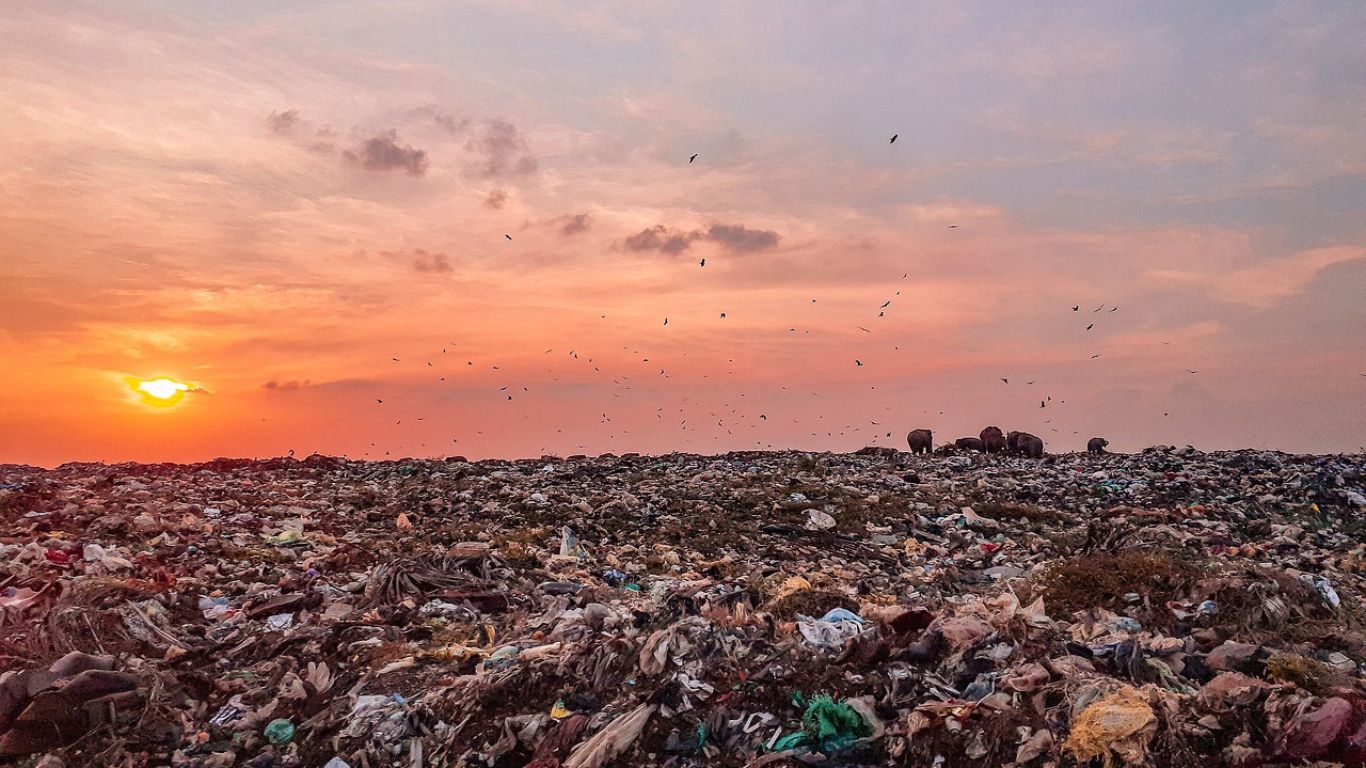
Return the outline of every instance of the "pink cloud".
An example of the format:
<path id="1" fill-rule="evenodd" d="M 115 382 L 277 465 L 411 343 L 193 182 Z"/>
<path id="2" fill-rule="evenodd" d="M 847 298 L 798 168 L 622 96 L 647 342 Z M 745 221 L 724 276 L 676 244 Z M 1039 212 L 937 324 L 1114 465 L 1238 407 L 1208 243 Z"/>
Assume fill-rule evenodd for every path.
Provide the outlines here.
<path id="1" fill-rule="evenodd" d="M 1358 260 L 1366 260 L 1366 250 L 1352 246 L 1337 246 L 1298 252 L 1257 266 L 1219 271 L 1196 271 L 1173 269 L 1155 270 L 1145 273 L 1144 278 L 1159 284 L 1172 284 L 1190 287 L 1206 291 L 1222 301 L 1259 307 L 1269 307 L 1290 296 L 1297 294 L 1324 269 L 1335 264 Z"/>

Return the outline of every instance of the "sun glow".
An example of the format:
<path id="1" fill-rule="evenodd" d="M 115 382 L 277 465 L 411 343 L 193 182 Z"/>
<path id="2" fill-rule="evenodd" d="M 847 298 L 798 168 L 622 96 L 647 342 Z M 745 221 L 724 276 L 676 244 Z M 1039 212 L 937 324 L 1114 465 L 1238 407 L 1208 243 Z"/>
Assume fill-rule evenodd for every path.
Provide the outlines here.
<path id="1" fill-rule="evenodd" d="M 188 384 L 168 378 L 160 377 L 153 379 L 140 379 L 129 377 L 126 380 L 131 390 L 138 395 L 141 402 L 156 407 L 166 407 L 174 405 L 182 400 L 187 392 L 192 391 L 192 387 Z"/>

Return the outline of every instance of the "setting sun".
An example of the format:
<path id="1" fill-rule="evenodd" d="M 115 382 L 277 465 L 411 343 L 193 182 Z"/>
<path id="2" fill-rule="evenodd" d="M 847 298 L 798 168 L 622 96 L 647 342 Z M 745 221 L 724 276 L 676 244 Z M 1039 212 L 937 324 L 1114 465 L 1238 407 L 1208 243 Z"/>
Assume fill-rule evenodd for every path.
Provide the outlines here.
<path id="1" fill-rule="evenodd" d="M 186 392 L 191 391 L 191 385 L 173 379 L 162 377 L 146 380 L 129 377 L 127 381 L 131 389 L 140 396 L 141 401 L 149 405 L 160 407 L 172 406 L 182 400 Z"/>

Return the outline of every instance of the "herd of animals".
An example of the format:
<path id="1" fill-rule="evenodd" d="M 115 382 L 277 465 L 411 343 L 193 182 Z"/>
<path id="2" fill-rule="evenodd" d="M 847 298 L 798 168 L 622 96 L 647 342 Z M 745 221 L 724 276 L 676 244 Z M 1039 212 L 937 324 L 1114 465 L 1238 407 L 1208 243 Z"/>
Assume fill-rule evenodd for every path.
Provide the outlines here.
<path id="1" fill-rule="evenodd" d="M 963 437 L 935 449 L 933 442 L 933 435 L 930 429 L 915 429 L 908 434 L 907 441 L 912 454 L 932 454 L 947 455 L 960 452 L 975 452 L 989 454 L 1001 453 L 1032 458 L 1043 458 L 1044 444 L 1042 438 L 1026 432 L 1012 431 L 1005 433 L 997 426 L 988 426 L 981 431 L 978 437 Z M 1087 449 L 1089 453 L 1104 453 L 1109 441 L 1099 436 L 1088 440 Z"/>

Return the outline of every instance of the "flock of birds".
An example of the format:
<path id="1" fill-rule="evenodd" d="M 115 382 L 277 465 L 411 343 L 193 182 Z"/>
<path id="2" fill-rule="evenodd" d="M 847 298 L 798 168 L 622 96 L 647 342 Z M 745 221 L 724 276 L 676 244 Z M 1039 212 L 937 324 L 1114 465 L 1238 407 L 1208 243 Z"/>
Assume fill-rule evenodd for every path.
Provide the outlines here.
<path id="1" fill-rule="evenodd" d="M 719 408 L 686 396 L 680 398 L 677 409 L 669 418 L 678 417 L 677 425 L 682 432 L 698 434 L 710 432 L 713 441 L 721 441 L 722 433 L 733 438 L 740 429 L 756 430 L 769 421 L 767 413 L 760 413 L 744 392 L 738 392 L 734 403 L 722 400 Z M 818 427 L 809 433 L 813 437 L 871 436 L 874 442 L 892 438 L 892 432 L 887 430 L 886 422 L 871 418 L 867 424 L 846 423 L 839 426 L 824 425 L 825 416 L 817 414 L 809 419 Z M 668 366 L 661 366 L 639 350 L 623 346 L 622 351 L 639 360 L 640 364 L 649 366 L 647 375 L 656 378 L 669 378 Z M 562 360 L 591 368 L 594 374 L 603 374 L 602 365 L 591 356 L 581 356 L 577 349 L 569 349 Z M 632 390 L 636 380 L 622 371 L 610 376 L 611 384 L 618 389 L 611 396 L 617 400 Z M 498 396 L 512 402 L 517 394 L 531 394 L 529 387 L 509 384 L 497 388 Z M 466 359 L 464 369 L 488 372 L 498 372 L 502 370 L 499 365 L 476 366 L 474 359 Z M 877 317 L 885 317 L 896 297 L 902 295 L 899 289 L 877 307 Z M 608 426 L 608 438 L 614 440 L 618 434 L 625 436 L 631 434 L 626 428 Z M 1106 312 L 1106 304 L 1101 304 L 1089 314 L 1113 314 L 1119 310 L 1119 306 L 1110 306 Z M 1045 393 L 1039 400 L 1039 408 L 1046 409 L 1055 405 L 1052 395 Z M 552 382 L 558 382 L 561 371 L 552 366 L 545 368 Z M 452 340 L 447 347 L 441 348 L 438 359 L 449 360 L 448 349 L 459 345 Z M 612 426 L 615 420 L 604 410 L 597 423 Z M 655 407 L 655 420 L 661 422 L 666 418 L 665 407 Z M 383 398 L 375 397 L 375 407 L 394 406 Z M 391 455 L 391 450 L 381 448 L 377 442 L 371 442 L 370 447 L 382 452 L 386 456 Z M 1091 332 L 1097 326 L 1098 318 L 1086 323 L 1084 332 Z M 734 375 L 733 358 L 728 358 L 725 375 Z M 854 368 L 865 368 L 865 363 L 862 358 L 853 357 Z M 688 158 L 688 165 L 695 164 L 701 153 L 693 153 Z M 765 443 L 763 439 L 755 439 L 756 446 L 772 448 L 772 443 Z M 423 367 L 436 369 L 433 359 L 426 359 Z M 864 333 L 873 334 L 872 329 L 858 324 L 857 329 Z M 445 374 L 436 378 L 440 384 L 448 381 L 449 371 Z M 1002 385 L 1010 386 L 1010 376 L 1000 376 Z M 1081 305 L 1073 304 L 1070 310 L 1075 313 L 1081 312 Z M 451 443 L 457 446 L 460 442 L 459 436 L 450 436 Z M 900 134 L 892 134 L 888 144 L 895 144 Z M 706 268 L 707 259 L 702 257 L 698 263 L 699 268 Z M 395 364 L 403 364 L 403 359 L 396 356 L 390 359 Z M 1037 379 L 1023 382 L 1026 387 L 1036 385 Z M 587 449 L 587 443 L 576 443 L 576 449 Z M 664 316 L 661 326 L 669 327 L 669 318 Z M 393 445 L 393 450 L 404 451 L 405 445 Z M 419 422 L 427 421 L 424 415 L 412 417 Z M 789 334 L 797 334 L 798 328 L 794 326 L 788 329 Z M 780 391 L 793 395 L 787 386 L 781 386 Z M 957 223 L 946 225 L 951 230 L 960 229 Z M 1091 360 L 1102 358 L 1102 353 L 1091 354 Z M 419 441 L 419 448 L 428 449 L 427 443 Z M 1059 399 L 1056 406 L 1064 406 L 1067 400 Z M 400 417 L 393 422 L 396 426 L 404 424 Z M 821 393 L 812 391 L 810 397 L 819 398 Z M 508 242 L 513 239 L 509 232 L 503 235 Z M 891 406 L 884 404 L 883 411 L 892 411 Z M 1053 418 L 1043 420 L 1044 424 L 1053 424 Z M 726 319 L 728 313 L 721 311 L 720 319 Z M 800 424 L 802 420 L 793 416 L 792 422 Z M 544 354 L 549 355 L 556 350 L 550 347 Z M 702 379 L 710 378 L 710 373 L 702 373 Z M 474 430 L 476 435 L 483 436 L 483 430 Z M 563 434 L 563 427 L 555 429 L 557 434 Z M 1196 370 L 1186 369 L 1189 374 L 1198 374 Z M 910 273 L 903 273 L 901 280 L 907 279 Z M 864 433 L 864 427 L 877 427 Z M 817 304 L 817 298 L 811 298 L 811 304 Z M 529 420 L 528 414 L 523 413 L 523 420 Z M 446 370 L 448 364 L 442 363 L 442 371 Z M 1049 427 L 1054 433 L 1060 430 L 1055 427 Z M 870 391 L 876 391 L 876 386 L 870 386 Z M 682 352 L 681 357 L 687 357 L 687 352 Z M 893 350 L 900 350 L 899 346 L 894 345 Z M 802 332 L 809 335 L 809 328 Z M 600 319 L 607 320 L 605 313 Z M 547 449 L 543 445 L 542 454 Z M 1073 430 L 1072 435 L 1080 434 Z M 658 367 L 658 373 L 652 372 Z"/>

